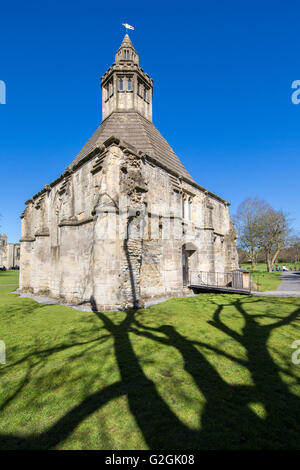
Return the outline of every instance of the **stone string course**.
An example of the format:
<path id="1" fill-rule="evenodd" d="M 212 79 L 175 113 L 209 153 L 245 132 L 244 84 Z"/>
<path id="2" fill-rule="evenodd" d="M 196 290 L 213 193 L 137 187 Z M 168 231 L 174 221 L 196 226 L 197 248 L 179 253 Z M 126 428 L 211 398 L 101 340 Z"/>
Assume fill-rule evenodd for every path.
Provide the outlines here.
<path id="1" fill-rule="evenodd" d="M 179 192 L 174 190 L 167 171 L 149 164 L 146 160 L 124 150 L 121 143 L 110 143 L 100 172 L 92 173 L 94 160 L 87 162 L 53 187 L 41 197 L 29 201 L 22 218 L 20 291 L 46 296 L 70 304 L 79 304 L 93 300 L 99 309 L 109 310 L 137 306 L 143 306 L 145 302 L 163 297 L 179 296 L 184 294 L 182 271 L 182 250 L 192 242 L 195 249 L 188 251 L 189 270 L 225 272 L 238 268 L 238 261 L 235 243 L 236 235 L 230 220 L 228 205 L 185 183 L 180 183 Z M 194 193 L 190 220 L 182 220 L 182 193 Z M 128 211 L 118 211 L 123 198 L 129 203 Z M 169 238 L 164 236 L 165 224 L 168 228 Z M 208 211 L 213 213 L 209 222 Z M 208 201 L 213 209 L 207 207 Z"/>

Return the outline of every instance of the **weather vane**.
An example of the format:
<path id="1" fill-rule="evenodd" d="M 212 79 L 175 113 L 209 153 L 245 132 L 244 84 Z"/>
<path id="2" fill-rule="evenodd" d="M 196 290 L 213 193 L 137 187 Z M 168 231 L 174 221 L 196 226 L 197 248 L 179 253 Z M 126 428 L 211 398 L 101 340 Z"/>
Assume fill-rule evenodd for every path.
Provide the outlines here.
<path id="1" fill-rule="evenodd" d="M 134 30 L 134 27 L 126 23 L 121 24 L 126 28 L 126 33 L 128 33 L 128 30 Z"/>

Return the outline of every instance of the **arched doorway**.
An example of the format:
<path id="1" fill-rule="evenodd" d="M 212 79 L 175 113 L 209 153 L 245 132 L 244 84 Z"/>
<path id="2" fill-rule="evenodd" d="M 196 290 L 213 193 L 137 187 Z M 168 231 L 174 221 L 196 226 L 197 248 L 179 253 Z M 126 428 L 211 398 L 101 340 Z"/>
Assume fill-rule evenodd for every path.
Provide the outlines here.
<path id="1" fill-rule="evenodd" d="M 185 243 L 182 247 L 182 273 L 183 285 L 185 286 L 189 284 L 189 263 L 190 265 L 189 258 L 196 252 L 197 248 L 192 242 L 187 242 L 189 243 Z"/>
<path id="2" fill-rule="evenodd" d="M 183 281 L 183 285 L 187 285 L 188 283 L 188 277 L 189 279 L 188 270 L 188 257 L 187 253 L 183 248 L 182 253 L 182 271 Z"/>

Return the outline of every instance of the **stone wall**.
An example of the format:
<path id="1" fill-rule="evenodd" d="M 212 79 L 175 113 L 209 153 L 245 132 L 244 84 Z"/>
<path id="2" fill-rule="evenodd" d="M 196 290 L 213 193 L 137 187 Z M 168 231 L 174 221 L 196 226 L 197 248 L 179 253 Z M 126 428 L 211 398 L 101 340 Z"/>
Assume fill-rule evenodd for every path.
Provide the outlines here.
<path id="1" fill-rule="evenodd" d="M 16 267 L 20 265 L 20 245 L 19 243 L 13 244 L 15 243 L 8 243 L 7 241 L 7 237 L 4 233 L 0 238 L 0 267 L 4 267 L 7 269 L 9 269 L 13 267 Z"/>
<path id="2" fill-rule="evenodd" d="M 229 216 L 228 203 L 209 192 L 169 172 L 151 158 L 115 138 L 110 138 L 104 145 L 75 167 L 69 168 L 55 181 L 29 200 L 22 216 L 21 263 L 20 289 L 24 292 L 47 295 L 71 304 L 90 303 L 96 308 L 106 310 L 141 306 L 149 299 L 183 295 L 183 277 L 182 258 L 184 250 L 187 256 L 189 272 L 206 271 L 226 271 L 239 267 L 235 244 L 235 234 Z"/>

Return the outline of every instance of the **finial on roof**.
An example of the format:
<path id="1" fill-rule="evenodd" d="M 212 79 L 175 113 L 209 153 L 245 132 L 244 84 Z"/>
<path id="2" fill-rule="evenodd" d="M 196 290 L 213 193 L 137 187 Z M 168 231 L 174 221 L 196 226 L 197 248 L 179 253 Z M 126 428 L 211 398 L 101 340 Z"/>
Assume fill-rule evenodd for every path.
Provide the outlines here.
<path id="1" fill-rule="evenodd" d="M 123 39 L 122 43 L 120 47 L 132 47 L 134 49 L 133 45 L 129 36 L 127 32 L 126 33 Z"/>
<path id="2" fill-rule="evenodd" d="M 126 28 L 126 34 L 128 31 L 128 29 L 133 30 L 135 30 L 133 29 L 135 28 L 127 23 L 123 23 L 122 25 Z"/>
<path id="3" fill-rule="evenodd" d="M 138 64 L 139 62 L 139 58 L 137 52 L 136 52 L 129 36 L 127 32 L 126 33 L 120 46 L 116 54 L 115 60 L 117 63 L 128 62 L 132 62 Z"/>

